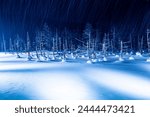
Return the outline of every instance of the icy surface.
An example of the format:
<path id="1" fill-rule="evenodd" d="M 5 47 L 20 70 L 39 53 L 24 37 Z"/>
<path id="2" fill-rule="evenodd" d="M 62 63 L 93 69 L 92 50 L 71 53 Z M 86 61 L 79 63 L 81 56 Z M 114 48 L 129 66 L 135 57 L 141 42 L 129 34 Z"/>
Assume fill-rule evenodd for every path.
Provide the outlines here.
<path id="1" fill-rule="evenodd" d="M 79 62 L 68 62 L 66 59 L 66 62 L 58 61 L 57 62 L 53 61 L 42 62 L 32 61 L 27 61 L 24 55 L 19 55 L 23 58 L 16 58 L 16 55 L 0 53 L 0 99 L 71 99 L 130 99 L 150 99 L 150 64 L 145 61 L 134 61 L 112 62 L 98 62 L 91 64 L 87 64 L 85 59 L 84 63 L 79 60 Z"/>

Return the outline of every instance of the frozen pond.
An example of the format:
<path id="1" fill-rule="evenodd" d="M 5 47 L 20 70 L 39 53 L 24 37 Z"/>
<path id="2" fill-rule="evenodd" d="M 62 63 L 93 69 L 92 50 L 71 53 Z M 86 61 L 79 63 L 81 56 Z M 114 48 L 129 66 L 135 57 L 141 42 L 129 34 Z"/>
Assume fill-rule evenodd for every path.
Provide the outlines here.
<path id="1" fill-rule="evenodd" d="M 58 62 L 40 62 L 32 61 L 30 62 L 23 58 L 18 59 L 13 55 L 5 55 L 1 54 L 0 59 L 0 99 L 30 99 L 28 100 L 37 99 L 46 99 L 50 100 L 57 99 L 68 99 L 72 100 L 77 99 L 92 99 L 96 100 L 101 99 L 143 99 L 150 99 L 150 64 L 145 62 L 140 61 L 136 62 L 105 62 L 101 62 L 94 64 L 89 64 L 91 65 L 81 63 L 65 62 L 66 63 Z"/>

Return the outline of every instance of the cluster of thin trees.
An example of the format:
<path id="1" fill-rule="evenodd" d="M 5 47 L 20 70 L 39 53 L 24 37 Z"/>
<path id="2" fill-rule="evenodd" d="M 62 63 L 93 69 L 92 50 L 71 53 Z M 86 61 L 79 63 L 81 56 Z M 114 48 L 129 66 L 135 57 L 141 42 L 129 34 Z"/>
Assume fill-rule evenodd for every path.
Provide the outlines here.
<path id="1" fill-rule="evenodd" d="M 137 44 L 136 48 L 135 48 L 133 40 L 133 37 L 130 33 L 128 38 L 124 41 L 123 41 L 121 36 L 119 36 L 119 35 L 115 29 L 115 28 L 108 33 L 101 33 L 98 29 L 94 29 L 91 24 L 87 23 L 81 34 L 80 32 L 82 31 L 76 31 L 78 30 L 73 31 L 66 28 L 63 29 L 65 30 L 52 29 L 45 23 L 41 30 L 36 31 L 35 34 L 34 38 L 30 38 L 30 32 L 27 32 L 26 37 L 26 39 L 21 38 L 18 34 L 15 39 L 10 38 L 9 40 L 6 40 L 4 34 L 2 34 L 2 40 L 0 43 L 0 50 L 4 52 L 9 52 L 16 53 L 18 58 L 19 56 L 20 58 L 19 53 L 22 52 L 26 52 L 28 55 L 28 59 L 30 60 L 32 59 L 31 52 L 35 52 L 38 59 L 40 60 L 41 55 L 47 59 L 51 59 L 49 57 L 50 52 L 52 53 L 53 57 L 54 60 L 56 56 L 56 54 L 61 54 L 62 58 L 65 59 L 65 54 L 69 52 L 74 54 L 74 55 L 78 53 L 85 53 L 88 58 L 92 58 L 91 57 L 95 58 L 96 56 L 96 52 L 101 52 L 101 53 L 105 59 L 108 54 L 113 54 L 120 53 L 120 56 L 124 55 L 123 54 L 128 52 L 128 53 L 132 52 L 136 49 L 141 53 L 145 51 L 149 53 L 150 53 L 150 31 L 148 28 L 145 36 L 140 36 L 136 37 L 137 43 Z"/>

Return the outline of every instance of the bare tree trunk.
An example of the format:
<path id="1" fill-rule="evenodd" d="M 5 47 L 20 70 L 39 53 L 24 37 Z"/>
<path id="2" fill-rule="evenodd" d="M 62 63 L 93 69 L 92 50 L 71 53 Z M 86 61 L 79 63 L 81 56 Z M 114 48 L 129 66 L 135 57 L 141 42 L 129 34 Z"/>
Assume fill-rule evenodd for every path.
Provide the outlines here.
<path id="1" fill-rule="evenodd" d="M 148 50 L 149 58 L 150 56 L 150 29 L 147 29 L 147 40 Z"/>
<path id="2" fill-rule="evenodd" d="M 38 49 L 36 45 L 36 55 L 37 61 L 41 61 L 40 58 L 39 54 L 38 53 Z"/>
<path id="3" fill-rule="evenodd" d="M 124 61 L 123 58 L 123 42 L 121 40 L 120 45 L 120 54 L 119 61 Z"/>
<path id="4" fill-rule="evenodd" d="M 31 61 L 32 59 L 30 52 L 31 46 L 30 48 L 31 45 L 29 35 L 28 31 L 27 34 L 27 48 L 28 60 Z"/>
<path id="5" fill-rule="evenodd" d="M 4 37 L 4 33 L 2 36 L 3 40 L 3 50 L 5 53 L 6 55 L 6 42 Z"/>
<path id="6" fill-rule="evenodd" d="M 143 35 L 141 39 L 140 51 L 141 55 L 143 52 Z"/>

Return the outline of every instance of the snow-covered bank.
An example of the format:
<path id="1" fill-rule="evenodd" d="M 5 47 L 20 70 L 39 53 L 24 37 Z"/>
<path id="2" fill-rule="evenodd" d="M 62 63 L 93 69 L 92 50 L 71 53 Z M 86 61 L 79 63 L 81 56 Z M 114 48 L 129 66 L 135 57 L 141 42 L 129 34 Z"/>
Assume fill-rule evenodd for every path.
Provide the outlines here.
<path id="1" fill-rule="evenodd" d="M 45 62 L 27 61 L 25 57 L 19 58 L 17 60 L 15 55 L 8 54 L 6 55 L 2 53 L 0 55 L 0 99 L 150 99 L 150 64 L 145 62 L 130 61 L 126 63 L 120 62 L 114 63 L 116 62 L 100 62 L 92 64 L 88 64 L 80 62 L 75 63 L 73 62 L 60 62 L 62 61 L 55 62 L 49 61 L 51 62 Z"/>

